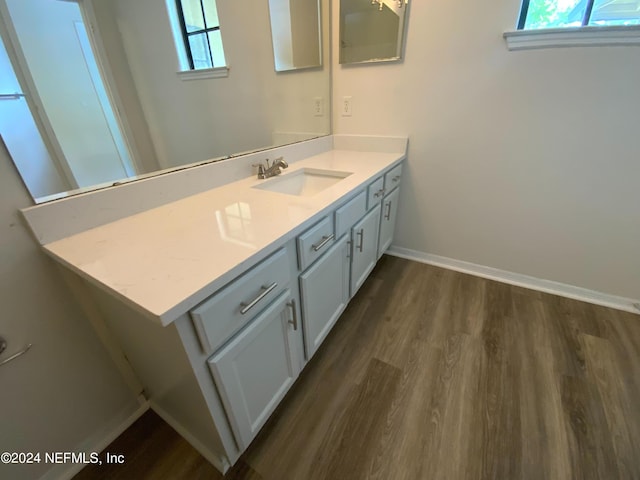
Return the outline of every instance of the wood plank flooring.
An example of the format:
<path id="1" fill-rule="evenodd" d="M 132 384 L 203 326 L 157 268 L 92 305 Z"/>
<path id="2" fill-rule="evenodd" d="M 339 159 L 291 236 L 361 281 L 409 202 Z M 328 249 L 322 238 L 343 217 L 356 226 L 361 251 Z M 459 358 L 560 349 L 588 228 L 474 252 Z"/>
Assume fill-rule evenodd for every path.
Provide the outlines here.
<path id="1" fill-rule="evenodd" d="M 483 479 L 640 479 L 640 316 L 520 288 L 385 255 L 271 419 L 226 478 L 239 480 L 328 479 L 434 480 Z M 126 455 L 126 464 L 85 468 L 75 479 L 219 479 L 224 478 L 155 414 L 148 412 L 106 450 Z"/>

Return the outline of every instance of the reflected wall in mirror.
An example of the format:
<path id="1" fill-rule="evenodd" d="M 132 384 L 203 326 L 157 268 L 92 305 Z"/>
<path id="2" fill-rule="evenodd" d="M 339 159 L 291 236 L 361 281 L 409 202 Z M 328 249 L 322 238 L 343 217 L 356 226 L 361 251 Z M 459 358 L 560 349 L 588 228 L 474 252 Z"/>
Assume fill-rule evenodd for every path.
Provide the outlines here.
<path id="1" fill-rule="evenodd" d="M 408 0 L 340 0 L 340 49 L 339 60 L 341 64 L 374 62 L 400 60 L 402 56 L 406 22 L 408 18 Z"/>
<path id="2" fill-rule="evenodd" d="M 275 67 L 277 72 L 315 67 L 322 66 L 321 31 L 320 13 L 321 6 L 319 0 L 269 0 L 269 7 Z"/>
<path id="3" fill-rule="evenodd" d="M 268 3 L 218 2 L 217 6 L 226 63 L 222 77 L 214 78 L 206 69 L 180 73 L 180 29 L 175 24 L 176 0 L 64 0 L 0 0 L 0 31 L 6 50 L 0 47 L 0 94 L 20 94 L 0 101 L 0 134 L 36 203 L 180 167 L 330 134 L 330 112 L 316 113 L 317 98 L 329 103 L 330 75 L 328 58 L 320 59 L 320 67 L 284 75 L 275 73 Z M 321 11 L 319 39 L 329 39 L 329 0 L 313 0 L 314 9 Z M 30 112 L 34 116 L 28 123 L 30 140 L 6 127 Z M 330 49 L 319 44 L 316 55 L 326 57 Z M 300 11 L 292 9 L 294 18 Z"/>

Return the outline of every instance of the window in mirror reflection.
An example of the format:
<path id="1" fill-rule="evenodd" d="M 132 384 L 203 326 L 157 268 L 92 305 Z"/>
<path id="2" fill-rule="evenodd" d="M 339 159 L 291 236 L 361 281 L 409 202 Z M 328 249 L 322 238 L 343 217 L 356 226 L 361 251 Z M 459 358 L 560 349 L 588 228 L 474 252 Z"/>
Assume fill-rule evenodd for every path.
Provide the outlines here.
<path id="1" fill-rule="evenodd" d="M 220 25 L 215 0 L 176 0 L 179 17 L 189 68 L 193 70 L 220 67 L 226 65 L 220 31 Z"/>
<path id="2" fill-rule="evenodd" d="M 256 247 L 254 243 L 255 237 L 252 221 L 252 217 L 250 205 L 244 202 L 236 202 L 227 206 L 222 210 L 216 210 L 215 215 L 221 237 L 226 241 L 244 247 L 254 250 Z"/>

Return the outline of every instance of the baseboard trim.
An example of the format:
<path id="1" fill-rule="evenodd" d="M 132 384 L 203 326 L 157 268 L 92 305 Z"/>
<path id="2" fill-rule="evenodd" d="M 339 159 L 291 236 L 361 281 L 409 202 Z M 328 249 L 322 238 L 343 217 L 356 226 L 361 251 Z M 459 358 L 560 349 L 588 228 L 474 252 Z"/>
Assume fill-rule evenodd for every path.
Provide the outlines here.
<path id="1" fill-rule="evenodd" d="M 637 314 L 640 314 L 640 301 L 608 294 L 549 280 L 543 279 L 458 260 L 399 247 L 392 245 L 386 253 L 390 255 L 452 270 L 513 285 L 548 293 Z"/>
<path id="2" fill-rule="evenodd" d="M 76 452 L 100 452 L 104 450 L 119 436 L 126 430 L 149 409 L 149 405 L 147 401 L 138 407 L 133 413 L 118 415 L 111 423 L 116 425 L 106 427 L 97 435 L 93 436 L 81 443 L 79 447 L 72 450 Z M 43 475 L 39 480 L 70 480 L 86 466 L 86 464 L 59 464 L 54 466 Z"/>
<path id="3" fill-rule="evenodd" d="M 156 413 L 180 435 L 188 442 L 207 460 L 220 472 L 223 474 L 230 468 L 230 464 L 224 459 L 213 453 L 198 439 L 188 431 L 170 414 L 156 403 L 151 400 L 150 405 L 151 409 Z"/>

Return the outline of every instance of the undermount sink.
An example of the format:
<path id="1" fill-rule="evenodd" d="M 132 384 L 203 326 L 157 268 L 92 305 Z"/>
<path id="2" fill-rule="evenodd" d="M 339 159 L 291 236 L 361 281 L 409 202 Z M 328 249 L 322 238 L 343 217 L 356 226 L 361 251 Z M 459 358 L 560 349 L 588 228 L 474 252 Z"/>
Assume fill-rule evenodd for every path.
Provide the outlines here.
<path id="1" fill-rule="evenodd" d="M 347 172 L 330 170 L 307 168 L 303 169 L 267 180 L 253 187 L 254 188 L 296 196 L 312 196 L 332 186 L 352 174 L 352 172 Z"/>

